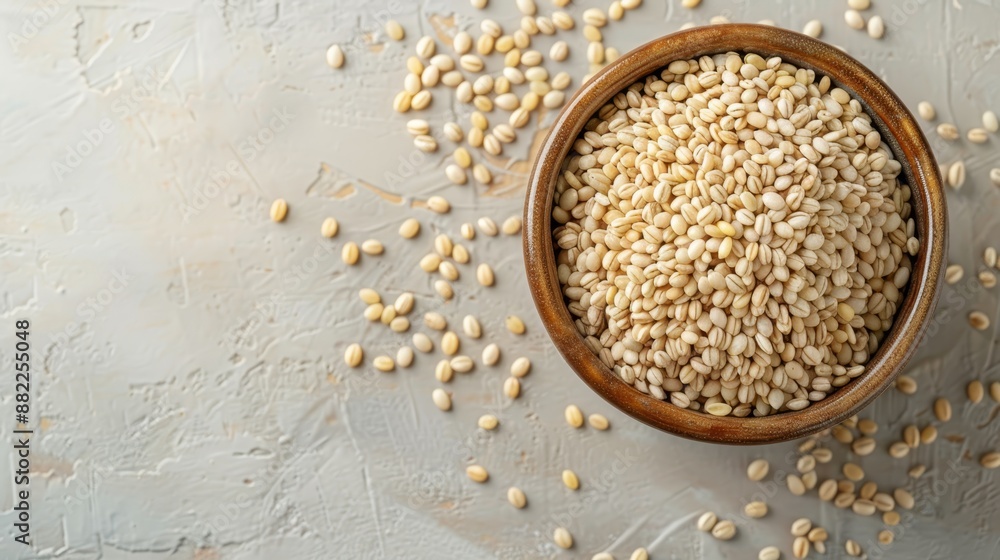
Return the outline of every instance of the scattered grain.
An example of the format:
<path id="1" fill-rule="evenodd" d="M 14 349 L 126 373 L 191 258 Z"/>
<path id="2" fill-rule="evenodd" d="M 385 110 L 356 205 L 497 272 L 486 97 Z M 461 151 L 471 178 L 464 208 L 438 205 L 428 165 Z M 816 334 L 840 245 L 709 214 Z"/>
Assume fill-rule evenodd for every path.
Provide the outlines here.
<path id="1" fill-rule="evenodd" d="M 804 495 L 806 491 L 806 488 L 802 478 L 797 475 L 789 474 L 786 479 L 786 484 L 788 489 L 793 495 L 800 496 Z"/>
<path id="2" fill-rule="evenodd" d="M 554 531 L 553 538 L 556 545 L 564 549 L 570 549 L 573 545 L 573 540 L 572 536 L 566 528 L 559 527 Z"/>
<path id="3" fill-rule="evenodd" d="M 716 525 L 718 520 L 716 514 L 710 511 L 702 514 L 698 519 L 696 525 L 698 530 L 705 532 L 711 531 Z"/>
<path id="4" fill-rule="evenodd" d="M 877 538 L 879 543 L 886 546 L 892 543 L 894 539 L 894 535 L 889 529 L 884 529 L 879 532 Z"/>
<path id="5" fill-rule="evenodd" d="M 583 426 L 584 421 L 582 412 L 578 406 L 574 405 L 568 405 L 564 412 L 564 416 L 567 423 L 574 428 L 579 428 Z"/>
<path id="6" fill-rule="evenodd" d="M 983 331 L 989 328 L 990 324 L 990 319 L 985 313 L 978 311 L 974 311 L 969 314 L 968 319 L 970 326 L 979 331 Z"/>
<path id="7" fill-rule="evenodd" d="M 343 67 L 345 60 L 345 56 L 342 48 L 337 44 L 333 44 L 328 49 L 326 53 L 326 60 L 328 65 L 332 68 L 337 69 Z"/>
<path id="8" fill-rule="evenodd" d="M 610 425 L 608 420 L 603 414 L 595 413 L 588 416 L 588 422 L 591 427 L 600 431 L 604 431 L 609 429 Z"/>
<path id="9" fill-rule="evenodd" d="M 373 366 L 380 371 L 385 372 L 392 372 L 395 368 L 395 364 L 392 358 L 384 355 L 374 358 L 373 362 Z"/>
<path id="10" fill-rule="evenodd" d="M 821 21 L 817 19 L 813 19 L 806 23 L 804 27 L 802 32 L 806 35 L 811 37 L 818 38 L 822 33 L 822 25 Z"/>
<path id="11" fill-rule="evenodd" d="M 747 474 L 750 481 L 759 481 L 766 477 L 769 471 L 769 462 L 765 459 L 758 459 L 753 461 L 748 465 Z"/>
<path id="12" fill-rule="evenodd" d="M 514 377 L 510 377 L 505 380 L 503 388 L 506 396 L 511 399 L 516 399 L 520 394 L 520 383 L 518 379 Z"/>
<path id="13" fill-rule="evenodd" d="M 521 335 L 525 333 L 526 329 L 525 325 L 519 317 L 515 315 L 510 315 L 505 318 L 505 326 L 508 331 L 516 335 Z"/>
<path id="14" fill-rule="evenodd" d="M 567 469 L 562 472 L 562 480 L 564 485 L 568 488 L 572 490 L 578 490 L 580 485 L 579 480 L 577 476 L 572 470 Z"/>
<path id="15" fill-rule="evenodd" d="M 911 448 L 904 442 L 898 441 L 891 444 L 889 448 L 889 453 L 891 457 L 899 459 L 905 457 L 909 454 Z"/>
<path id="16" fill-rule="evenodd" d="M 360 345 L 356 343 L 352 343 L 345 349 L 344 359 L 347 366 L 354 368 L 360 365 L 364 356 L 363 350 Z"/>
<path id="17" fill-rule="evenodd" d="M 881 16 L 875 15 L 868 20 L 867 29 L 869 36 L 875 39 L 881 39 L 885 33 L 885 26 L 884 21 Z"/>
<path id="18" fill-rule="evenodd" d="M 925 444 L 929 444 L 934 442 L 937 438 L 938 434 L 937 428 L 932 424 L 928 424 L 921 430 L 920 435 L 920 439 L 921 443 Z"/>
<path id="19" fill-rule="evenodd" d="M 936 111 L 933 105 L 926 101 L 921 101 L 918 105 L 918 113 L 921 118 L 926 121 L 933 121 L 936 117 Z"/>
<path id="20" fill-rule="evenodd" d="M 337 220 L 332 217 L 327 217 L 321 225 L 321 235 L 326 238 L 332 238 L 336 236 L 339 230 L 339 224 Z"/>
<path id="21" fill-rule="evenodd" d="M 951 123 L 941 123 L 936 128 L 938 135 L 942 138 L 950 141 L 958 139 L 959 135 L 959 131 L 955 125 Z"/>
<path id="22" fill-rule="evenodd" d="M 288 204 L 284 199 L 278 198 L 273 201 L 270 210 L 270 218 L 275 222 L 280 222 L 284 221 L 288 212 Z"/>
<path id="23" fill-rule="evenodd" d="M 348 242 L 343 246 L 341 256 L 344 263 L 348 265 L 353 265 L 358 262 L 360 255 L 360 247 L 354 242 Z"/>
<path id="24" fill-rule="evenodd" d="M 865 28 L 866 24 L 864 19 L 860 12 L 854 9 L 849 9 L 844 13 L 844 18 L 847 25 L 853 29 L 860 30 Z"/>
<path id="25" fill-rule="evenodd" d="M 966 167 L 964 161 L 960 160 L 949 166 L 947 176 L 948 183 L 952 188 L 959 189 L 964 185 L 966 178 Z"/>
<path id="26" fill-rule="evenodd" d="M 439 214 L 448 213 L 450 210 L 450 203 L 442 197 L 438 196 L 431 196 L 426 203 L 428 208 L 432 211 Z"/>
<path id="27" fill-rule="evenodd" d="M 744 507 L 744 512 L 747 517 L 754 518 L 762 518 L 768 514 L 768 507 L 766 503 L 762 501 L 754 501 L 747 503 Z"/>
<path id="28" fill-rule="evenodd" d="M 511 216 L 504 221 L 501 227 L 501 231 L 506 235 L 516 235 L 521 231 L 522 221 L 520 217 L 516 216 Z"/>
<path id="29" fill-rule="evenodd" d="M 792 548 L 794 557 L 798 559 L 803 559 L 807 557 L 811 548 L 811 544 L 806 537 L 801 536 L 794 539 Z"/>
<path id="30" fill-rule="evenodd" d="M 525 357 L 519 357 L 510 365 L 510 374 L 514 377 L 521 378 L 529 374 L 531 369 L 531 363 L 529 359 Z"/>
<path id="31" fill-rule="evenodd" d="M 525 507 L 527 502 L 526 497 L 523 491 L 516 487 L 511 487 L 508 489 L 507 496 L 508 501 L 514 508 L 521 509 Z"/>
<path id="32" fill-rule="evenodd" d="M 734 523 L 729 520 L 723 520 L 715 524 L 711 531 L 712 536 L 719 540 L 728 541 L 735 537 L 737 531 Z"/>
<path id="33" fill-rule="evenodd" d="M 495 280 L 492 268 L 487 263 L 482 263 L 477 267 L 476 278 L 480 285 L 487 287 L 492 286 Z"/>
<path id="34" fill-rule="evenodd" d="M 950 285 L 956 284 L 961 280 L 964 275 L 964 269 L 961 265 L 955 264 L 947 266 L 945 273 L 945 282 Z"/>

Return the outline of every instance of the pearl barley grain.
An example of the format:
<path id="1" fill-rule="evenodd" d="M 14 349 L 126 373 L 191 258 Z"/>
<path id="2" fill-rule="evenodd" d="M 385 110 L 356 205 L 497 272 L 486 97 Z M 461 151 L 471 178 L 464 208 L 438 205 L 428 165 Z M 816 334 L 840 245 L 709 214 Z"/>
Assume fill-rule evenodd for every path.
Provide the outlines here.
<path id="1" fill-rule="evenodd" d="M 567 424 L 574 428 L 579 428 L 583 426 L 584 421 L 582 411 L 575 405 L 570 405 L 566 407 L 564 414 Z"/>
<path id="2" fill-rule="evenodd" d="M 360 257 L 360 247 L 354 242 L 348 242 L 343 246 L 341 256 L 344 263 L 350 266 L 356 264 Z"/>
<path id="3" fill-rule="evenodd" d="M 979 331 L 984 331 L 988 329 L 990 325 L 990 319 L 985 313 L 978 311 L 974 311 L 969 314 L 968 319 L 970 326 Z"/>
<path id="4" fill-rule="evenodd" d="M 514 377 L 510 377 L 505 380 L 503 387 L 504 393 L 508 398 L 513 399 L 517 399 L 520 394 L 520 383 L 518 379 Z"/>
<path id="5" fill-rule="evenodd" d="M 531 369 L 531 363 L 529 359 L 525 357 L 519 357 L 510 365 L 510 374 L 514 377 L 521 378 L 529 374 Z"/>
<path id="6" fill-rule="evenodd" d="M 495 343 L 491 343 L 483 349 L 481 360 L 485 366 L 492 366 L 498 363 L 500 356 L 500 352 L 499 348 Z"/>
<path id="7" fill-rule="evenodd" d="M 495 281 L 493 270 L 487 263 L 481 263 L 477 268 L 476 277 L 479 284 L 485 287 L 489 287 L 493 285 Z"/>
<path id="8" fill-rule="evenodd" d="M 516 487 L 512 487 L 508 489 L 507 496 L 508 502 L 514 507 L 518 509 L 523 509 L 526 505 L 527 502 L 526 497 L 523 491 Z"/>
<path id="9" fill-rule="evenodd" d="M 339 224 L 337 220 L 332 217 L 327 217 L 321 225 L 321 235 L 326 238 L 332 238 L 336 236 L 339 230 Z"/>
<path id="10" fill-rule="evenodd" d="M 762 501 L 748 502 L 744 507 L 744 512 L 746 516 L 754 519 L 761 518 L 767 515 L 768 511 L 768 507 L 766 503 Z"/>
<path id="11" fill-rule="evenodd" d="M 274 200 L 270 209 L 270 218 L 275 222 L 280 222 L 284 221 L 288 212 L 288 203 L 283 199 L 279 198 Z"/>
<path id="12" fill-rule="evenodd" d="M 760 550 L 758 554 L 758 560 L 780 560 L 781 556 L 781 552 L 779 548 L 775 546 L 769 546 Z"/>
<path id="13" fill-rule="evenodd" d="M 876 15 L 869 19 L 867 26 L 867 29 L 869 36 L 875 39 L 880 39 L 884 36 L 885 30 L 885 26 L 884 21 L 880 15 Z"/>
<path id="14" fill-rule="evenodd" d="M 525 334 L 526 328 L 523 322 L 519 317 L 514 315 L 506 316 L 505 322 L 505 326 L 509 332 L 516 335 L 520 335 Z"/>
<path id="15" fill-rule="evenodd" d="M 941 123 L 936 127 L 936 131 L 941 138 L 951 141 L 958 139 L 959 135 L 958 127 L 951 123 Z"/>
<path id="16" fill-rule="evenodd" d="M 712 536 L 719 540 L 728 541 L 735 537 L 737 530 L 735 524 L 730 520 L 723 520 L 715 524 L 711 531 Z"/>
<path id="17" fill-rule="evenodd" d="M 405 239 L 411 239 L 415 237 L 419 234 L 421 226 L 420 222 L 412 217 L 402 222 L 398 230 L 398 234 Z"/>
<path id="18" fill-rule="evenodd" d="M 588 420 L 589 425 L 597 430 L 602 431 L 609 429 L 610 425 L 608 419 L 604 415 L 597 413 L 589 415 Z"/>
<path id="19" fill-rule="evenodd" d="M 750 463 L 747 469 L 747 475 L 750 481 L 759 481 L 767 476 L 769 469 L 769 464 L 767 460 L 763 459 L 757 459 Z"/>
<path id="20" fill-rule="evenodd" d="M 521 231 L 522 221 L 520 217 L 516 216 L 511 216 L 504 221 L 501 227 L 501 231 L 506 235 L 516 235 Z"/>
<path id="21" fill-rule="evenodd" d="M 711 531 L 717 523 L 717 517 L 715 513 L 711 512 L 705 512 L 698 518 L 696 525 L 698 530 L 705 532 Z"/>
<path id="22" fill-rule="evenodd" d="M 933 105 L 926 101 L 921 101 L 918 105 L 918 113 L 921 118 L 926 121 L 933 121 L 936 117 L 936 111 Z"/>
<path id="23" fill-rule="evenodd" d="M 364 355 L 363 351 L 360 345 L 354 342 L 353 344 L 349 345 L 345 351 L 344 359 L 346 364 L 351 368 L 358 367 L 362 362 Z"/>
<path id="24" fill-rule="evenodd" d="M 996 452 L 989 452 L 984 454 L 980 458 L 980 463 L 984 468 L 989 469 L 995 469 L 1000 468 L 1000 453 Z"/>
<path id="25" fill-rule="evenodd" d="M 814 19 L 806 23 L 804 27 L 802 32 L 806 35 L 811 37 L 818 38 L 822 33 L 822 23 L 818 20 Z"/>
<path id="26" fill-rule="evenodd" d="M 488 471 L 480 465 L 471 465 L 466 468 L 466 473 L 469 479 L 478 483 L 485 483 L 489 478 Z"/>
<path id="27" fill-rule="evenodd" d="M 1000 131 L 1000 120 L 995 112 L 991 110 L 989 110 L 983 113 L 982 120 L 983 128 L 990 132 L 996 132 Z"/>
<path id="28" fill-rule="evenodd" d="M 440 410 L 445 411 L 451 410 L 452 402 L 450 394 L 440 388 L 432 390 L 432 399 L 434 403 Z"/>
<path id="29" fill-rule="evenodd" d="M 844 17 L 845 21 L 850 28 L 857 30 L 864 29 L 866 25 L 863 17 L 860 12 L 854 9 L 850 9 L 845 12 Z"/>
<path id="30" fill-rule="evenodd" d="M 571 534 L 566 528 L 558 527 L 553 534 L 553 539 L 556 545 L 564 549 L 570 549 L 573 545 L 573 539 Z"/>
<path id="31" fill-rule="evenodd" d="M 568 489 L 573 490 L 578 490 L 580 486 L 579 480 L 576 474 L 571 470 L 567 469 L 562 472 L 562 479 L 563 483 Z"/>
<path id="32" fill-rule="evenodd" d="M 345 57 L 343 50 L 337 43 L 329 47 L 326 54 L 326 59 L 327 63 L 331 68 L 338 69 L 344 65 Z"/>

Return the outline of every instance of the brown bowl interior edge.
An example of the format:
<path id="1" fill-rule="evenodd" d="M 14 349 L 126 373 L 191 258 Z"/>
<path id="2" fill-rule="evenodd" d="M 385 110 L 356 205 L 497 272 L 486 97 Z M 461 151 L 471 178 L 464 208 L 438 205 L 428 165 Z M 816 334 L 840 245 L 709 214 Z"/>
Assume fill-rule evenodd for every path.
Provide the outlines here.
<path id="1" fill-rule="evenodd" d="M 531 173 L 525 207 L 524 256 L 529 285 L 537 309 L 552 340 L 572 369 L 598 394 L 625 413 L 655 428 L 696 440 L 733 444 L 773 443 L 806 436 L 840 422 L 859 411 L 887 389 L 915 351 L 937 301 L 946 247 L 946 211 L 938 168 L 920 128 L 901 100 L 873 73 L 839 49 L 798 33 L 762 25 L 732 24 L 696 28 L 659 38 L 626 54 L 583 85 L 559 114 L 542 146 Z M 730 51 L 759 53 L 763 56 L 777 56 L 800 67 L 811 68 L 860 99 L 899 161 L 910 187 L 921 247 L 915 260 L 909 286 L 890 332 L 868 364 L 864 373 L 826 398 L 801 411 L 787 412 L 767 417 L 717 417 L 677 407 L 640 392 L 618 379 L 588 348 L 574 326 L 559 288 L 551 234 L 552 192 L 564 158 L 588 119 L 611 97 L 639 79 L 663 68 L 671 61 Z"/>

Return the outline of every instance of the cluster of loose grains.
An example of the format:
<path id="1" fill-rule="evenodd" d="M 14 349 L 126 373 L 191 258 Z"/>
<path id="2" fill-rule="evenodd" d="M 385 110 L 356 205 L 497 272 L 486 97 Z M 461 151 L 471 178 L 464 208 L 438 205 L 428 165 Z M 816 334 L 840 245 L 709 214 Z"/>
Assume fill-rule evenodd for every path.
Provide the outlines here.
<path id="1" fill-rule="evenodd" d="M 574 144 L 555 189 L 553 216 L 559 278 L 572 315 L 588 346 L 622 379 L 644 393 L 714 415 L 757 416 L 804 408 L 856 377 L 889 328 L 910 276 L 911 259 L 919 249 L 907 186 L 901 182 L 900 166 L 857 100 L 822 77 L 774 58 L 730 53 L 678 61 L 618 94 L 591 119 Z"/>
<path id="2" fill-rule="evenodd" d="M 850 446 L 853 453 L 860 456 L 869 455 L 875 446 L 874 441 L 861 443 L 863 438 L 871 439 L 879 427 L 871 420 L 854 417 L 833 429 L 802 441 L 798 447 L 798 457 L 795 462 L 794 473 L 785 473 L 786 484 L 792 495 L 803 496 L 815 489 L 820 500 L 833 503 L 836 508 L 849 509 L 858 516 L 868 517 L 880 514 L 883 526 L 876 537 L 881 544 L 891 543 L 894 537 L 892 527 L 898 526 L 902 518 L 897 509 L 908 510 L 914 508 L 914 498 L 908 489 L 901 487 L 890 491 L 881 491 L 875 482 L 867 480 L 864 470 L 855 462 L 845 462 L 839 465 L 839 478 L 835 475 L 821 480 L 816 468 L 834 461 L 834 450 L 819 444 L 829 435 Z M 825 554 L 829 537 L 827 530 L 816 525 L 806 517 L 793 522 L 791 529 L 792 539 L 791 546 L 792 556 L 799 559 L 806 558 L 814 551 L 818 554 Z M 747 475 L 752 482 L 759 482 L 766 479 L 770 471 L 770 464 L 762 458 L 748 464 Z M 752 519 L 764 517 L 769 510 L 764 502 L 750 502 L 744 507 L 745 516 Z M 770 546 L 760 551 L 759 558 L 781 558 L 779 547 Z M 856 541 L 847 539 L 844 546 L 849 556 L 860 556 L 862 552 Z M 854 430 L 861 434 L 856 440 Z"/>
<path id="3" fill-rule="evenodd" d="M 884 36 L 886 29 L 885 23 L 883 19 L 880 15 L 871 16 L 866 22 L 865 17 L 862 12 L 867 11 L 871 6 L 870 0 L 847 0 L 848 8 L 845 12 L 844 17 L 846 24 L 853 29 L 860 30 L 867 30 L 868 35 L 872 38 L 876 39 L 880 39 Z"/>
<path id="4" fill-rule="evenodd" d="M 720 520 L 714 512 L 709 511 L 702 514 L 698 519 L 696 525 L 698 530 L 709 533 L 716 539 L 724 541 L 732 540 L 737 535 L 737 529 L 735 523 L 730 520 Z"/>
<path id="5" fill-rule="evenodd" d="M 870 478 L 858 460 L 870 455 L 881 447 L 892 459 L 901 460 L 920 447 L 934 444 L 938 440 L 939 428 L 950 422 L 953 416 L 952 403 L 946 398 L 938 397 L 929 404 L 933 419 L 922 425 L 915 423 L 904 424 L 897 439 L 889 438 L 888 444 L 878 442 L 879 426 L 873 419 L 854 416 L 830 429 L 803 440 L 798 444 L 794 472 L 782 473 L 789 492 L 797 496 L 805 496 L 815 489 L 818 500 L 831 503 L 838 509 L 848 509 L 860 517 L 878 517 L 882 523 L 874 538 L 883 548 L 891 545 L 896 535 L 894 529 L 902 522 L 902 512 L 913 510 L 917 503 L 911 488 L 912 480 L 920 478 L 926 471 L 926 466 L 918 463 L 908 467 L 905 472 L 910 482 L 889 490 L 881 488 Z M 825 553 L 828 533 L 803 517 L 792 524 L 792 555 L 796 558 L 806 558 L 810 552 Z M 770 463 L 765 459 L 756 459 L 747 465 L 747 478 L 754 483 L 766 480 L 771 472 Z M 976 405 L 984 400 L 987 390 L 982 381 L 972 380 L 965 389 L 970 405 Z M 769 509 L 765 501 L 751 501 L 744 506 L 744 514 L 749 520 L 766 517 Z M 1000 468 L 1000 452 L 988 450 L 980 453 L 978 462 L 986 469 Z M 916 381 L 905 375 L 897 379 L 897 388 L 906 395 L 914 395 L 917 391 Z M 864 553 L 856 540 L 846 539 L 843 550 L 851 557 L 860 557 Z M 780 548 L 771 546 L 760 551 L 759 558 L 781 558 Z M 989 388 L 990 398 L 1000 404 L 1000 382 L 992 382 Z M 702 530 L 715 519 L 715 513 L 705 513 L 696 524 Z M 845 448 L 841 451 L 823 444 L 832 438 Z M 855 457 L 847 461 L 836 460 L 840 453 L 849 453 Z M 818 473 L 821 467 L 829 464 L 828 477 Z"/>
<path id="6" fill-rule="evenodd" d="M 422 323 L 427 330 L 413 333 L 409 344 L 402 343 L 394 355 L 382 354 L 371 359 L 371 366 L 379 372 L 390 373 L 399 368 L 410 368 L 414 363 L 417 352 L 428 355 L 439 353 L 441 357 L 433 368 L 434 377 L 442 386 L 431 390 L 431 401 L 440 411 L 450 412 L 455 405 L 454 394 L 446 389 L 456 374 L 471 374 L 479 364 L 485 368 L 494 368 L 501 360 L 501 349 L 495 341 L 484 346 L 480 360 L 461 353 L 463 342 L 479 340 L 489 334 L 477 316 L 466 314 L 455 328 L 440 310 L 424 311 Z M 453 283 L 461 279 L 460 267 L 471 263 L 472 255 L 468 248 L 445 233 L 438 233 L 433 239 L 430 251 L 419 260 L 418 267 L 427 273 L 441 276 L 433 284 L 443 306 L 454 297 Z M 410 331 L 413 326 L 409 317 L 414 314 L 418 305 L 418 297 L 414 292 L 402 291 L 389 303 L 379 291 L 373 288 L 361 288 L 357 295 L 365 307 L 362 314 L 367 321 L 383 323 L 392 332 L 401 335 Z M 487 237 L 519 235 L 522 221 L 516 216 L 510 216 L 499 226 L 489 217 L 478 218 L 476 224 L 466 223 L 460 226 L 461 239 L 472 242 L 478 234 Z M 503 396 L 511 401 L 522 397 L 522 381 L 533 369 L 529 358 L 520 355 L 511 361 L 508 376 L 503 384 Z M 350 368 L 360 368 L 365 362 L 365 351 L 360 343 L 352 343 L 344 349 L 344 362 Z M 465 472 L 468 479 L 476 483 L 487 484 L 492 479 L 486 465 L 474 463 L 467 466 Z M 398 233 L 401 238 L 411 240 L 419 237 L 423 228 L 418 219 L 408 218 L 399 225 Z M 528 328 L 519 316 L 511 314 L 504 318 L 502 328 L 515 337 L 524 335 Z M 476 282 L 483 287 L 492 287 L 495 281 L 493 269 L 483 261 L 476 269 Z M 528 502 L 526 494 L 519 487 L 508 487 L 506 495 L 510 505 L 517 509 L 525 508 Z M 560 481 L 568 490 L 577 491 L 582 487 L 580 477 L 574 470 L 567 468 L 560 473 Z M 585 422 L 582 410 L 577 405 L 569 405 L 565 412 L 566 421 L 574 428 L 582 428 Z M 560 527 L 553 532 L 553 541 L 559 547 L 567 549 L 574 547 L 572 535 L 566 528 Z M 499 429 L 500 421 L 496 415 L 487 413 L 479 417 L 477 424 L 479 429 L 489 432 Z M 585 418 L 594 430 L 603 431 L 610 429 L 609 420 L 602 414 L 594 413 Z M 284 220 L 289 206 L 283 199 L 272 205 L 272 219 L 279 222 Z M 332 226 L 324 222 L 323 237 L 334 237 L 339 229 L 335 220 Z M 649 558 L 644 549 L 638 549 L 631 558 L 641 560 Z"/>
<path id="7" fill-rule="evenodd" d="M 965 135 L 968 141 L 974 144 L 984 144 L 996 133 L 1000 130 L 1000 122 L 995 112 L 988 110 L 982 115 L 982 126 L 970 128 Z M 984 289 L 993 289 L 997 284 L 996 270 L 999 266 L 996 247 L 987 246 L 983 253 L 982 265 L 975 276 Z M 967 168 L 964 160 L 959 159 L 949 164 L 941 164 L 941 175 L 947 185 L 956 190 L 961 189 L 967 180 Z M 959 129 L 956 125 L 948 122 L 940 122 L 935 129 L 937 135 L 945 141 L 952 142 L 959 140 L 961 136 Z M 981 311 L 975 310 L 968 314 L 968 323 L 972 328 L 982 331 L 987 330 L 990 326 L 989 316 Z M 930 122 L 937 120 L 937 111 L 929 101 L 920 101 L 917 106 L 917 114 L 924 120 Z M 945 282 L 952 285 L 957 284 L 964 276 L 964 268 L 958 264 L 951 264 L 946 269 Z M 989 181 L 996 186 L 1000 186 L 1000 168 L 992 168 L 989 173 Z"/>
<path id="8" fill-rule="evenodd" d="M 518 0 L 517 7 L 522 16 L 517 29 L 506 29 L 494 19 L 482 19 L 476 29 L 456 31 L 441 48 L 433 36 L 420 37 L 414 45 L 414 55 L 407 59 L 403 87 L 391 102 L 395 111 L 402 113 L 427 109 L 443 88 L 452 89 L 454 100 L 472 109 L 467 127 L 453 120 L 442 125 L 443 138 L 455 145 L 444 171 L 448 181 L 464 186 L 471 179 L 482 185 L 489 185 L 494 181 L 493 170 L 506 145 L 517 141 L 519 130 L 529 125 L 536 114 L 561 107 L 573 83 L 573 77 L 566 72 L 550 73 L 545 66 L 546 61 L 563 62 L 571 55 L 568 44 L 556 36 L 578 29 L 577 19 L 567 11 L 557 9 L 547 14 L 541 13 L 534 0 Z M 590 70 L 583 80 L 619 57 L 618 50 L 604 45 L 602 29 L 611 22 L 623 19 L 625 13 L 640 7 L 641 0 L 615 0 L 607 9 L 591 8 L 583 11 L 579 27 L 589 44 L 585 54 Z M 440 144 L 425 119 L 411 119 L 406 126 L 417 148 L 425 152 L 437 152 Z M 397 21 L 386 23 L 386 33 L 394 40 L 403 41 L 406 33 Z M 484 9 L 487 2 L 473 2 L 474 7 Z M 479 150 L 481 154 L 476 162 L 471 150 Z"/>
<path id="9" fill-rule="evenodd" d="M 449 328 L 449 321 L 442 313 L 433 310 L 424 312 L 422 323 L 429 330 L 440 334 L 437 344 L 426 331 L 412 334 L 412 345 L 402 344 L 394 356 L 380 355 L 372 359 L 372 367 L 383 372 L 391 372 L 397 367 L 408 368 L 414 362 L 414 350 L 430 355 L 436 348 L 445 356 L 435 366 L 435 376 L 441 383 L 448 383 L 455 373 L 469 373 L 475 368 L 475 359 L 459 353 L 461 340 L 458 334 Z M 456 297 L 454 283 L 461 279 L 461 267 L 472 264 L 472 256 L 468 248 L 443 232 L 433 238 L 432 250 L 419 260 L 418 267 L 427 273 L 438 275 L 432 285 L 442 304 Z M 391 304 L 382 300 L 382 295 L 375 288 L 361 288 L 358 296 L 366 306 L 362 314 L 366 320 L 385 324 L 392 333 L 403 334 L 409 332 L 412 326 L 410 316 L 417 304 L 417 296 L 411 291 L 400 292 Z M 520 382 L 516 380 L 528 374 L 531 362 L 525 357 L 518 357 L 511 365 L 511 377 L 505 385 L 506 395 L 512 399 L 520 396 Z M 468 340 L 483 338 L 484 327 L 476 316 L 469 314 L 461 319 L 461 331 Z M 489 263 L 481 262 L 476 266 L 474 278 L 480 287 L 492 287 L 495 283 L 495 274 Z M 364 362 L 364 349 L 357 342 L 345 348 L 344 361 L 350 367 L 358 367 Z M 419 236 L 422 226 L 414 217 L 400 223 L 398 234 L 405 239 L 413 239 Z M 488 368 L 500 362 L 500 347 L 495 343 L 490 343 L 482 351 L 481 363 Z M 517 315 L 508 315 L 502 327 L 514 335 L 523 335 L 526 330 L 524 323 Z M 451 410 L 451 395 L 440 388 L 432 392 L 432 401 L 443 410 Z M 497 236 L 500 231 L 491 218 L 483 217 L 478 220 L 480 234 L 487 236 Z M 520 230 L 520 218 L 513 216 L 504 221 L 503 233 L 515 236 Z M 368 240 L 361 244 L 361 250 L 369 254 L 382 254 L 382 243 L 376 240 Z M 339 229 L 336 220 L 329 218 L 322 224 L 323 237 L 334 237 Z M 470 241 L 475 238 L 476 228 L 471 224 L 462 224 L 461 237 Z M 495 429 L 495 424 L 485 417 L 479 424 L 485 429 Z M 344 258 L 347 265 L 357 264 L 357 253 L 356 244 L 353 259 Z M 280 207 L 287 213 L 287 205 L 282 201 Z"/>

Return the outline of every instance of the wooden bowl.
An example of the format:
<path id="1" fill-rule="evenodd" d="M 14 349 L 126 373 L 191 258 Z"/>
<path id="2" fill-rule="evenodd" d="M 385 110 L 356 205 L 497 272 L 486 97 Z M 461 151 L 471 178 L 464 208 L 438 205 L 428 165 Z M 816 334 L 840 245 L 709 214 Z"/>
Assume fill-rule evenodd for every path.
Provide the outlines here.
<path id="1" fill-rule="evenodd" d="M 917 123 L 899 98 L 875 74 L 839 49 L 798 33 L 767 26 L 744 24 L 731 24 L 696 28 L 662 37 L 625 54 L 582 86 L 560 113 L 541 148 L 531 173 L 525 208 L 524 256 L 530 290 L 543 322 L 558 350 L 576 373 L 603 398 L 627 414 L 651 426 L 684 437 L 711 442 L 734 444 L 764 444 L 802 437 L 839 423 L 860 411 L 891 385 L 914 352 L 932 316 L 942 278 L 946 248 L 946 210 L 941 178 L 931 150 Z M 636 390 L 611 372 L 585 344 L 573 323 L 558 282 L 553 246 L 551 214 L 555 184 L 565 157 L 587 121 L 615 94 L 678 59 L 690 59 L 729 51 L 757 53 L 764 57 L 777 56 L 800 67 L 814 69 L 861 101 L 884 139 L 902 165 L 902 173 L 910 187 L 920 249 L 914 261 L 909 285 L 890 331 L 868 363 L 864 372 L 845 386 L 801 411 L 780 413 L 766 417 L 718 417 L 678 407 Z"/>

